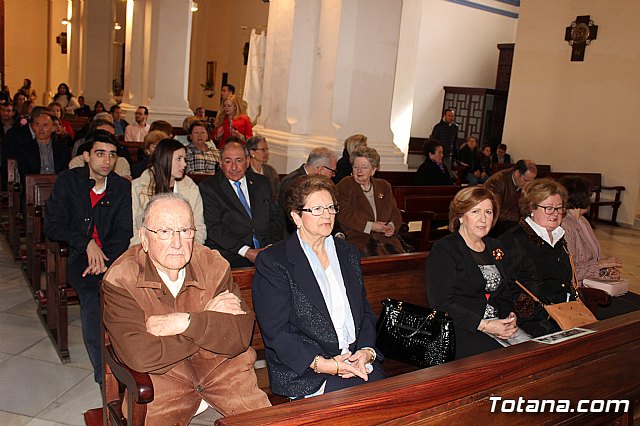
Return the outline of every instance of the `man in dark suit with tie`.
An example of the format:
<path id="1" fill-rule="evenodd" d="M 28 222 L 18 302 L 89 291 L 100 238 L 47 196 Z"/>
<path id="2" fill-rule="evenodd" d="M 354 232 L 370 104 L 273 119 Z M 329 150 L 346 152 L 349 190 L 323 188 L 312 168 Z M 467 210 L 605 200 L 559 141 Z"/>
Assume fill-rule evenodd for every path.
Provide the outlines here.
<path id="1" fill-rule="evenodd" d="M 199 186 L 203 202 L 205 223 L 207 227 L 207 238 L 205 244 L 210 248 L 218 250 L 222 255 L 234 267 L 252 266 L 258 253 L 267 246 L 282 239 L 283 231 L 283 220 L 281 211 L 272 200 L 270 185 L 268 179 L 247 169 L 249 153 L 244 146 L 236 142 L 226 143 L 221 152 L 221 173 L 206 179 Z"/>

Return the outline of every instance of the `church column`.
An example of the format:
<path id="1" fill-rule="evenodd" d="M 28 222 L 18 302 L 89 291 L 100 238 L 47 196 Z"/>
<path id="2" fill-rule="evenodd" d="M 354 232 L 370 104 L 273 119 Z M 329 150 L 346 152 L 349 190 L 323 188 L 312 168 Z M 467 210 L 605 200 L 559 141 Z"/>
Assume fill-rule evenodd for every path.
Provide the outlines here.
<path id="1" fill-rule="evenodd" d="M 128 0 L 127 13 L 124 90 L 122 107 L 131 120 L 138 105 L 148 106 L 150 113 L 149 121 L 166 120 L 176 126 L 181 126 L 184 118 L 192 113 L 188 106 L 187 93 L 190 43 L 192 19 L 191 12 L 192 0 Z"/>
<path id="2" fill-rule="evenodd" d="M 400 24 L 401 2 L 384 0 L 334 0 L 330 1 L 310 0 L 294 0 L 286 2 L 272 2 L 270 6 L 263 94 L 263 109 L 255 130 L 268 137 L 272 150 L 271 162 L 282 172 L 292 170 L 304 162 L 309 151 L 317 146 L 325 146 L 341 154 L 344 139 L 355 132 L 368 135 L 369 145 L 377 149 L 383 158 L 382 170 L 406 170 L 403 153 L 392 143 L 393 135 L 390 129 L 390 109 Z"/>
<path id="3" fill-rule="evenodd" d="M 112 1 L 98 0 L 85 0 L 81 18 L 82 42 L 80 56 L 83 60 L 79 69 L 79 84 L 76 95 L 82 94 L 86 99 L 86 103 L 92 108 L 96 100 L 101 100 L 108 110 L 110 104 L 114 103 L 112 99 L 113 94 L 111 89 L 113 62 L 113 46 L 114 34 L 113 11 L 114 5 Z"/>
<path id="4" fill-rule="evenodd" d="M 81 52 L 82 50 L 83 37 L 81 28 L 83 21 L 82 17 L 84 4 L 79 0 L 68 0 L 68 9 L 67 16 L 70 20 L 66 28 L 68 43 L 68 52 L 67 57 L 69 73 L 69 79 L 67 83 L 73 94 L 77 96 L 78 90 L 81 84 L 81 76 L 80 71 L 82 60 Z M 54 97 L 56 93 L 57 85 L 53 89 Z"/>

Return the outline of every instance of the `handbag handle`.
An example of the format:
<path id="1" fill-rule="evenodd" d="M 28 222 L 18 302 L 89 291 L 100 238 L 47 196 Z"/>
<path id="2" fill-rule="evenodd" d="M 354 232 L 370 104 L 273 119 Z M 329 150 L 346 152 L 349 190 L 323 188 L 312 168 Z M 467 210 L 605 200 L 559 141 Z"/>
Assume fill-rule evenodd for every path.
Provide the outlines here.
<path id="1" fill-rule="evenodd" d="M 543 303 L 532 293 L 522 284 L 517 280 L 515 280 L 516 284 L 524 290 L 535 302 L 539 303 L 543 306 L 545 306 L 545 304 Z"/>
<path id="2" fill-rule="evenodd" d="M 576 273 L 576 269 L 573 256 L 572 255 L 568 250 L 565 243 L 564 248 L 565 252 L 568 254 L 572 270 L 572 284 L 574 288 L 576 295 L 577 298 L 578 296 L 578 292 L 579 286 L 577 280 Z"/>
<path id="3" fill-rule="evenodd" d="M 434 309 L 423 321 L 416 329 L 408 335 L 403 335 L 401 336 L 405 338 L 409 338 L 413 337 L 420 332 L 422 328 L 426 323 L 434 318 L 436 314 L 436 310 Z"/>

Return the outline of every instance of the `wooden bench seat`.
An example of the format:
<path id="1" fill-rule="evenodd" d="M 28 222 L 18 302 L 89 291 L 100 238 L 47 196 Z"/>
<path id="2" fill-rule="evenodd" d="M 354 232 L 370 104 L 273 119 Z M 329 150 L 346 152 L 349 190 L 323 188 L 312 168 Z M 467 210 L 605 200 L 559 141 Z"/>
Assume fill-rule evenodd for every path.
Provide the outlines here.
<path id="1" fill-rule="evenodd" d="M 368 299 L 375 314 L 379 315 L 382 308 L 381 301 L 390 297 L 425 306 L 427 305 L 426 290 L 426 267 L 427 253 L 420 252 L 367 258 L 362 260 L 362 268 Z M 105 347 L 104 399 L 107 403 L 110 420 L 116 425 L 122 418 L 122 406 L 125 389 L 130 401 L 137 401 L 129 411 L 132 417 L 124 424 L 137 425 L 146 412 L 144 405 L 153 399 L 152 389 L 148 389 L 149 378 L 147 374 L 138 373 L 117 362 L 107 337 Z M 232 270 L 233 278 L 240 288 L 243 297 L 252 308 L 251 286 L 255 269 L 251 267 Z M 267 379 L 266 369 L 257 370 L 260 387 L 267 392 L 272 403 L 286 402 L 286 398 L 271 395 Z M 404 364 L 385 361 L 385 371 L 391 376 L 415 370 L 415 368 Z M 255 323 L 251 346 L 260 354 L 265 349 L 258 325 Z M 84 416 L 89 426 L 91 418 L 99 418 L 95 411 Z M 140 385 L 136 381 L 136 377 L 142 381 Z"/>
<path id="2" fill-rule="evenodd" d="M 303 400 L 218 419 L 215 424 L 219 426 L 241 425 L 245 426 L 274 424 L 281 425 L 359 425 L 382 424 L 393 425 L 426 424 L 432 425 L 475 424 L 507 425 L 520 424 L 603 424 L 617 419 L 616 424 L 633 424 L 633 407 L 640 397 L 640 371 L 637 367 L 640 350 L 640 311 L 586 326 L 596 332 L 552 346 L 532 341 L 375 382 Z M 567 400 L 573 409 L 568 412 L 553 412 L 549 409 L 541 413 L 515 412 L 519 397 L 528 400 Z M 612 404 L 612 411 L 619 407 L 618 412 L 579 412 L 578 401 L 586 399 L 597 401 L 623 400 L 622 404 Z M 513 412 L 500 412 L 501 406 Z M 504 404 L 504 399 L 515 402 Z"/>

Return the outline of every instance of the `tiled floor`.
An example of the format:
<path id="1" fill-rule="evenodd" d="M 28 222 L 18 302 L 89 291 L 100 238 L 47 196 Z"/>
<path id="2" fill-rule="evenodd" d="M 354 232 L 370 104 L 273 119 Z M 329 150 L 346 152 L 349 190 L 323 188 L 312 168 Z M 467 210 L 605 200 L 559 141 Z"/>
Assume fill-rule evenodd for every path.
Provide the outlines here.
<path id="1" fill-rule="evenodd" d="M 0 426 L 41 425 L 84 425 L 82 414 L 87 409 L 101 406 L 99 387 L 93 382 L 91 366 L 82 342 L 78 306 L 69 307 L 70 324 L 69 333 L 71 360 L 69 364 L 61 364 L 35 312 L 36 308 L 24 275 L 18 264 L 11 259 L 5 238 L 0 235 Z M 618 257 L 623 260 L 625 276 L 630 279 L 632 292 L 640 293 L 640 231 L 599 225 L 596 232 L 605 255 Z"/>

